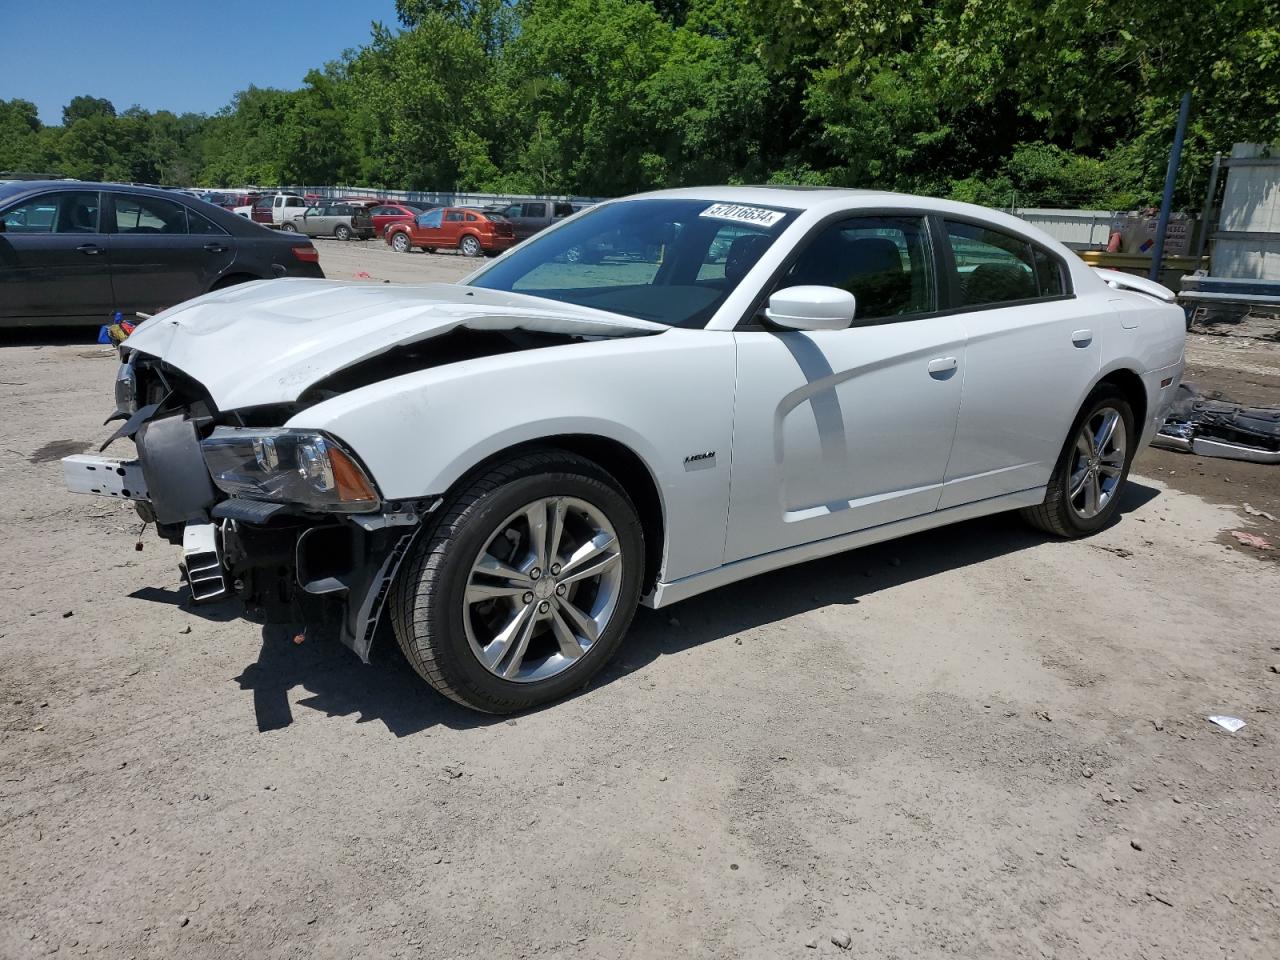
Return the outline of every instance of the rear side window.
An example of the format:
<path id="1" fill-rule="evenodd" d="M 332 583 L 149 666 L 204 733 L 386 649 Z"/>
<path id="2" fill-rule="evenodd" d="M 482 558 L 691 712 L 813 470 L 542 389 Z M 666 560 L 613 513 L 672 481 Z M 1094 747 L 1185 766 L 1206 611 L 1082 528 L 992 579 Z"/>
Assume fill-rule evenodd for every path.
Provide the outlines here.
<path id="1" fill-rule="evenodd" d="M 187 207 L 188 232 L 194 235 L 226 235 L 226 231 L 206 217 Z"/>
<path id="2" fill-rule="evenodd" d="M 1065 292 L 1065 285 L 1063 275 L 1063 268 L 1060 261 L 1042 248 L 1033 246 L 1033 255 L 1040 296 L 1045 297 L 1062 296 Z"/>
<path id="3" fill-rule="evenodd" d="M 530 218 L 540 218 L 546 216 L 546 202 L 527 202 L 523 204 L 523 216 Z"/>
<path id="4" fill-rule="evenodd" d="M 149 196 L 133 196 L 114 194 L 115 228 L 119 234 L 187 234 L 186 208 L 179 203 Z"/>
<path id="5" fill-rule="evenodd" d="M 289 207 L 302 207 L 305 205 L 303 199 L 296 197 L 287 197 L 285 199 L 284 206 Z"/>
<path id="6" fill-rule="evenodd" d="M 466 213 L 466 220 L 469 222 L 475 222 L 479 219 L 476 214 L 471 213 Z"/>
<path id="7" fill-rule="evenodd" d="M 1041 297 L 1031 245 L 1026 240 L 980 225 L 946 220 L 945 226 L 957 274 L 961 306 L 976 306 L 1034 299 Z"/>
<path id="8" fill-rule="evenodd" d="M 554 206 L 554 216 L 558 218 L 563 217 L 571 216 L 574 211 L 572 207 L 569 203 L 556 203 Z"/>
<path id="9" fill-rule="evenodd" d="M 856 300 L 855 324 L 932 312 L 937 308 L 927 227 L 923 217 L 853 217 L 825 228 L 803 251 L 776 288 L 806 285 L 833 286 L 853 292 Z"/>

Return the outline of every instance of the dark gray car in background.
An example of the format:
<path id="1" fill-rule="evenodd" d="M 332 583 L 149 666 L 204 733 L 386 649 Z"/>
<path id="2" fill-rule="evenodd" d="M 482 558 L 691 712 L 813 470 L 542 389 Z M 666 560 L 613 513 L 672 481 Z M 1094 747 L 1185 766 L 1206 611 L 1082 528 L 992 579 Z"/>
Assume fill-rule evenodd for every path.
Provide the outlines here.
<path id="1" fill-rule="evenodd" d="M 290 276 L 324 278 L 311 240 L 270 230 L 214 205 L 176 191 L 111 184 L 70 181 L 21 181 L 0 185 L 0 326 L 28 326 L 108 322 L 116 310 L 128 318 L 138 312 L 151 314 L 214 289 L 252 280 Z"/>

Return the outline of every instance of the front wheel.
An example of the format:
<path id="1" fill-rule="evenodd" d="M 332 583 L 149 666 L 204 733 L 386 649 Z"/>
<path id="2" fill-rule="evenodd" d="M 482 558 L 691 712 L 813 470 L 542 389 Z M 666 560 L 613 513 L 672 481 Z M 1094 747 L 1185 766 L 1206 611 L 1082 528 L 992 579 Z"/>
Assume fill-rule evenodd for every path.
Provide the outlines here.
<path id="1" fill-rule="evenodd" d="M 392 239 L 392 247 L 397 252 L 406 254 L 411 252 L 411 243 L 409 237 L 404 233 L 396 233 Z"/>
<path id="2" fill-rule="evenodd" d="M 1033 526 L 1062 537 L 1074 538 L 1094 533 L 1108 524 L 1118 509 L 1138 439 L 1131 405 L 1121 392 L 1111 384 L 1101 384 L 1091 392 L 1075 421 L 1048 485 L 1044 503 L 1021 512 Z"/>
<path id="3" fill-rule="evenodd" d="M 475 236 L 468 235 L 463 237 L 460 243 L 460 250 L 464 256 L 473 258 L 481 255 L 482 249 L 480 242 Z"/>
<path id="4" fill-rule="evenodd" d="M 397 578 L 391 599 L 393 625 L 401 648 L 416 671 L 436 689 L 457 702 L 484 712 L 510 713 L 553 701 L 586 684 L 610 658 L 631 622 L 639 596 L 644 565 L 644 538 L 635 508 L 613 477 L 589 460 L 552 449 L 513 458 L 470 480 L 442 510 L 439 520 Z"/>

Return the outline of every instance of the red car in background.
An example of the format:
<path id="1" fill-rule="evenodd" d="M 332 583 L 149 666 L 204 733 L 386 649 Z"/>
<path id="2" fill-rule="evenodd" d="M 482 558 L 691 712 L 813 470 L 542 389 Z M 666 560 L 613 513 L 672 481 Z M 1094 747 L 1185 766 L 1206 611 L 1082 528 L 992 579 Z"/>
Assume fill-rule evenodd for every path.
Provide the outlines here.
<path id="1" fill-rule="evenodd" d="M 429 253 L 445 248 L 457 248 L 464 256 L 475 257 L 482 254 L 495 255 L 506 250 L 516 242 L 514 231 L 510 221 L 470 209 L 446 207 L 439 208 L 420 214 L 412 220 L 393 223 L 385 229 L 385 240 L 396 252 L 409 253 L 416 246 Z"/>
<path id="2" fill-rule="evenodd" d="M 392 224 L 412 221 L 415 217 L 433 208 L 427 205 L 401 201 L 384 201 L 372 207 L 370 211 L 374 226 L 375 236 L 384 236 L 386 229 Z"/>

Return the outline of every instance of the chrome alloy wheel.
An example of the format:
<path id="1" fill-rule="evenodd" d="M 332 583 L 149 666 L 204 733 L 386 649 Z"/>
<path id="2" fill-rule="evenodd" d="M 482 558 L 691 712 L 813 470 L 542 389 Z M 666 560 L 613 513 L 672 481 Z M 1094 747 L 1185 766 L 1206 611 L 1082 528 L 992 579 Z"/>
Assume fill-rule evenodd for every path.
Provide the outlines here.
<path id="1" fill-rule="evenodd" d="M 1127 448 L 1127 438 L 1125 424 L 1120 412 L 1113 408 L 1104 406 L 1095 411 L 1082 426 L 1074 447 L 1068 497 L 1073 512 L 1082 519 L 1092 519 L 1104 510 L 1118 490 L 1125 467 Z"/>
<path id="2" fill-rule="evenodd" d="M 493 675 L 508 681 L 529 682 L 547 679 L 568 669 L 590 650 L 607 628 L 617 608 L 622 584 L 623 558 L 614 527 L 598 508 L 580 499 L 565 497 L 541 498 L 507 517 L 496 529 L 472 565 L 463 600 L 463 620 L 469 645 L 481 664 Z"/>

